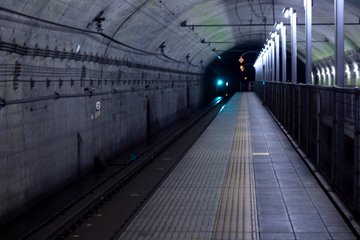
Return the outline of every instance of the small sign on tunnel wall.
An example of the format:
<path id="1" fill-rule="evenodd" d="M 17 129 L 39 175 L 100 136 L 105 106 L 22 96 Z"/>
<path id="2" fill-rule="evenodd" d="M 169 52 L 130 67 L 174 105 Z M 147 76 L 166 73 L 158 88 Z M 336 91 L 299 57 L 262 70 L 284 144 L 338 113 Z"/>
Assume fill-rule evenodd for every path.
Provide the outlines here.
<path id="1" fill-rule="evenodd" d="M 101 102 L 99 101 L 97 102 L 96 103 L 96 111 L 100 111 L 101 106 Z"/>
<path id="2" fill-rule="evenodd" d="M 101 113 L 101 102 L 99 101 L 97 101 L 95 105 L 95 113 L 93 113 L 91 114 L 91 118 L 92 120 L 97 118 L 100 117 Z"/>
<path id="3" fill-rule="evenodd" d="M 99 101 L 97 101 L 96 104 L 95 119 L 99 117 L 101 113 L 101 102 Z"/>

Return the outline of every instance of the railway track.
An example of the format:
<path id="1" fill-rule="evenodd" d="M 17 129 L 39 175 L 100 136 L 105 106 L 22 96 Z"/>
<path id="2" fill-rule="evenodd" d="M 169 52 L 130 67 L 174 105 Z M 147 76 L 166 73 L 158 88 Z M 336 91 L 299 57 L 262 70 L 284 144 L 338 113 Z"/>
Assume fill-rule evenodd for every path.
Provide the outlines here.
<path id="1" fill-rule="evenodd" d="M 33 228 L 15 237 L 13 235 L 7 239 L 85 239 L 89 240 L 94 239 L 117 239 L 127 225 L 159 185 L 176 165 L 187 150 L 206 128 L 221 109 L 229 98 L 223 99 L 218 98 L 196 116 L 157 141 L 137 155 L 135 160 L 133 159 L 118 167 L 118 169 L 107 177 L 96 184 L 89 190 Z"/>

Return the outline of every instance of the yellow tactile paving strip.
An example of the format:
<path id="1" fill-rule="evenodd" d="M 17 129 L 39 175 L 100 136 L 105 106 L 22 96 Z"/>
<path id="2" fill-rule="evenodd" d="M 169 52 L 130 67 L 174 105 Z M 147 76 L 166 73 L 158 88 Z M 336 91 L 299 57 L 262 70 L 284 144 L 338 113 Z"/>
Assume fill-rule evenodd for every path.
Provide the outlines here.
<path id="1" fill-rule="evenodd" d="M 249 127 L 249 119 L 247 97 L 242 94 L 240 102 L 240 107 L 235 134 L 233 141 L 226 175 L 226 179 L 222 190 L 220 206 L 218 210 L 214 239 L 258 239 L 257 233 L 256 204 L 253 168 L 252 161 L 251 143 Z"/>
<path id="2" fill-rule="evenodd" d="M 252 217 L 255 209 L 251 200 L 253 194 L 249 187 L 252 182 L 248 175 L 244 177 L 236 176 L 242 172 L 249 172 L 251 168 L 249 162 L 250 152 L 246 151 L 244 157 L 237 153 L 242 148 L 248 148 L 250 143 L 243 144 L 244 139 L 235 139 L 239 137 L 248 138 L 249 133 L 241 134 L 244 129 L 248 132 L 247 119 L 243 119 L 241 109 L 246 105 L 240 106 L 242 95 L 237 94 L 227 104 L 177 166 L 131 223 L 119 239 L 240 239 L 240 235 L 249 234 L 251 235 L 254 229 L 250 223 L 256 219 Z M 227 219 L 232 219 L 230 223 Z M 244 184 L 248 184 L 246 188 Z"/>

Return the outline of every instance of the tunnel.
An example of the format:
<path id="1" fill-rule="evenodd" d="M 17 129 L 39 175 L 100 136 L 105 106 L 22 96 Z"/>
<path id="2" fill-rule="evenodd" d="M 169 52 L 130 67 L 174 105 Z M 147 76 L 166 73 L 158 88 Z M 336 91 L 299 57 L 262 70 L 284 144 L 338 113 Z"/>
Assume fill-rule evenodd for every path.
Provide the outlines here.
<path id="1" fill-rule="evenodd" d="M 359 235 L 360 208 L 359 175 L 360 145 L 359 126 L 360 2 L 356 0 L 210 0 L 109 0 L 97 1 L 75 0 L 10 0 L 0 0 L 0 235 L 5 239 L 42 239 L 31 236 L 51 221 L 52 215 L 34 212 L 43 204 L 73 185 L 83 188 L 100 185 L 96 182 L 106 175 L 109 179 L 121 168 L 136 165 L 150 147 L 160 148 L 156 139 L 173 139 L 168 133 L 174 133 L 207 107 L 224 104 L 217 113 L 226 115 L 230 105 L 238 110 L 264 108 L 274 120 L 306 165 L 336 209 L 336 213 L 349 229 L 335 237 L 327 227 L 328 239 L 356 239 Z M 293 239 L 283 235 L 262 235 L 261 219 L 252 219 L 260 222 L 248 237 L 220 238 L 215 235 L 197 239 L 269 239 Z M 40 222 L 24 230 L 22 238 L 6 230 L 32 220 Z M 72 200 L 64 200 L 67 206 L 56 205 L 58 217 L 75 203 L 75 193 Z M 240 132 L 247 132 L 251 125 L 240 116 L 237 121 L 249 124 Z M 232 101 L 246 101 L 249 107 L 239 106 Z M 70 232 L 69 221 L 66 229 L 74 239 L 82 236 Z M 261 156 L 252 150 L 251 160 Z M 307 235 L 294 235 L 294 239 L 305 239 Z M 158 153 L 149 153 L 152 160 Z M 219 135 L 218 141 L 228 141 Z M 320 239 L 315 233 L 311 239 Z M 120 155 L 125 161 L 118 161 Z M 77 199 L 88 197 L 89 193 Z"/>

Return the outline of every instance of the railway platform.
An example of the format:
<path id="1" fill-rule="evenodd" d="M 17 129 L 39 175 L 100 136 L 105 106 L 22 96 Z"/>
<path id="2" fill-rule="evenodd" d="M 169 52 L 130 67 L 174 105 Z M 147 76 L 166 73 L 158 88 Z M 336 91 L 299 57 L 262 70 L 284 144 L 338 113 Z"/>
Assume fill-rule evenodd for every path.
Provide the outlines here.
<path id="1" fill-rule="evenodd" d="M 223 108 L 201 136 L 137 214 L 120 236 L 119 239 L 311 239 L 356 239 L 352 232 L 285 135 L 254 93 L 237 93 Z"/>

